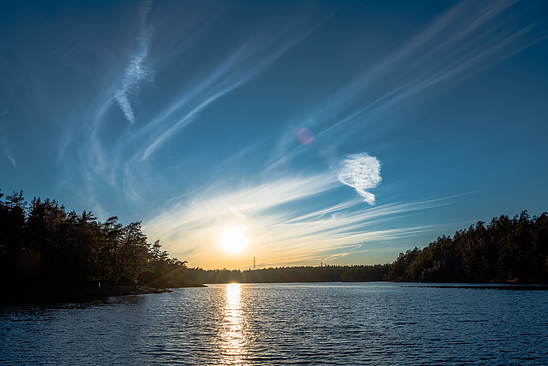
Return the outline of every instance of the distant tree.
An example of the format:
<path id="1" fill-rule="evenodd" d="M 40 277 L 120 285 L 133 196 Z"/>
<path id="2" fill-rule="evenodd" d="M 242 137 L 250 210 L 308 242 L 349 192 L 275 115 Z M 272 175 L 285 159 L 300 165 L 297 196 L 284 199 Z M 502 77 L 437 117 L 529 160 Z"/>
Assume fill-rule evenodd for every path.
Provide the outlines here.
<path id="1" fill-rule="evenodd" d="M 326 282 L 349 281 L 378 281 L 387 280 L 389 264 L 381 265 L 368 266 L 364 265 L 350 266 L 327 265 L 322 267 L 312 266 L 279 267 L 248 270 L 206 270 L 199 268 L 190 268 L 185 271 L 184 277 L 186 282 L 195 283 L 228 283 L 232 282 L 255 283 L 276 283 L 299 282 Z"/>

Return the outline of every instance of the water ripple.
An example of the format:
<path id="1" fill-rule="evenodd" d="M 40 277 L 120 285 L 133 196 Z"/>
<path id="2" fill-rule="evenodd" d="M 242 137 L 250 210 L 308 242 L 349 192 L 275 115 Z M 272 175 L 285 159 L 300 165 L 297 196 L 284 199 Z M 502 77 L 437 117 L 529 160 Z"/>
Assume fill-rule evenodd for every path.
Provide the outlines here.
<path id="1" fill-rule="evenodd" d="M 448 363 L 484 365 L 499 364 L 548 364 L 548 291 L 500 291 L 488 288 L 478 292 L 476 288 L 404 286 L 388 283 L 368 283 L 364 284 L 248 284 L 212 285 L 207 288 L 179 288 L 170 293 L 122 297 L 86 304 L 10 307 L 0 309 L 0 365 L 100 365 L 192 365 L 199 364 L 222 365 L 330 364 L 351 365 L 402 364 L 411 365 Z"/>

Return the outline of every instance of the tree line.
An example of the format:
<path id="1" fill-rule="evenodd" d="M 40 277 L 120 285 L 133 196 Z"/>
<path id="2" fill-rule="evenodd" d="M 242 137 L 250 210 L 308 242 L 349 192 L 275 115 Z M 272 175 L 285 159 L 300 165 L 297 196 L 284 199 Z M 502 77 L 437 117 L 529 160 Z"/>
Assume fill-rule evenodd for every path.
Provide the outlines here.
<path id="1" fill-rule="evenodd" d="M 188 268 L 185 272 L 185 277 L 186 281 L 194 283 L 228 283 L 232 282 L 249 283 L 276 283 L 299 282 L 328 282 L 351 281 L 382 281 L 387 279 L 389 264 L 382 265 L 343 265 L 307 266 L 283 267 L 243 270 L 230 270 L 226 269 L 218 270 L 206 270 L 199 268 Z"/>
<path id="2" fill-rule="evenodd" d="M 151 245 L 143 233 L 140 221 L 123 226 L 115 216 L 101 223 L 89 210 L 78 214 L 67 210 L 55 200 L 35 198 L 30 202 L 25 202 L 22 191 L 6 196 L 0 192 L 0 273 L 8 286 L 41 285 L 46 284 L 87 286 L 101 284 L 105 286 L 128 285 L 137 282 L 155 287 L 177 287 L 190 284 L 239 282 L 246 283 L 281 282 L 383 281 L 450 282 L 497 282 L 548 283 L 548 212 L 531 219 L 526 211 L 511 219 L 507 216 L 496 217 L 487 225 L 481 221 L 465 230 L 457 231 L 453 237 L 443 236 L 422 249 L 416 247 L 401 254 L 392 264 L 366 265 L 339 265 L 285 267 L 242 270 L 206 270 L 199 268 L 187 268 L 186 262 L 170 257 L 157 241 Z"/>
<path id="3" fill-rule="evenodd" d="M 505 215 L 493 218 L 489 224 L 480 221 L 465 230 L 457 231 L 453 237 L 443 236 L 422 249 L 415 248 L 403 253 L 389 266 L 388 279 L 392 281 L 445 282 L 501 282 L 548 283 L 548 213 L 544 213 L 537 217 L 530 218 L 526 210 L 511 219 Z"/>
<path id="4" fill-rule="evenodd" d="M 46 285 L 111 286 L 135 284 L 137 280 L 153 285 L 164 287 L 181 284 L 186 262 L 170 257 L 157 241 L 151 245 L 142 231 L 141 222 L 134 222 L 123 226 L 115 216 L 101 223 L 91 212 L 83 211 L 80 215 L 73 211 L 69 212 L 55 200 L 35 198 L 29 203 L 25 201 L 22 192 L 15 192 L 11 195 L 6 196 L 0 192 L 0 271 L 9 288 L 27 285 Z"/>

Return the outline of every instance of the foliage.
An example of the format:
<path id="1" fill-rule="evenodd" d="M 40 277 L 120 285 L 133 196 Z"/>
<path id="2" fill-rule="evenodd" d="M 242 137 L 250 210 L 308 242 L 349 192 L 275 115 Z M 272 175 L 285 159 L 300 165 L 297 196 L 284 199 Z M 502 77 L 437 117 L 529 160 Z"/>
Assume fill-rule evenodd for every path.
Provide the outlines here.
<path id="1" fill-rule="evenodd" d="M 349 281 L 381 281 L 387 279 L 388 268 L 389 264 L 369 266 L 367 265 L 345 266 L 340 266 L 328 265 L 319 267 L 315 266 L 281 267 L 239 271 L 241 270 L 206 270 L 199 268 L 190 268 L 186 270 L 185 277 L 189 282 L 200 283 L 228 283 L 232 282 L 251 283 L 275 283 L 298 282 L 326 282 Z"/>
<path id="2" fill-rule="evenodd" d="M 162 287 L 168 282 L 173 285 L 181 281 L 186 262 L 168 258 L 167 252 L 161 250 L 161 246 L 158 241 L 151 245 L 142 231 L 140 222 L 131 223 L 125 226 L 119 223 L 117 217 L 112 217 L 102 223 L 90 212 L 85 211 L 79 215 L 74 212 L 68 212 L 55 200 L 34 198 L 30 204 L 24 201 L 22 191 L 6 197 L 0 192 L 0 269 L 4 278 L 10 278 L 9 285 L 14 287 L 29 284 L 68 285 L 96 285 L 100 283 L 104 286 L 124 284 L 134 284 L 136 279 L 148 280 Z"/>
<path id="3" fill-rule="evenodd" d="M 544 283 L 548 282 L 548 214 L 544 213 L 538 217 L 530 218 L 525 210 L 519 215 L 511 219 L 504 215 L 493 219 L 487 226 L 481 221 L 465 230 L 457 231 L 453 237 L 442 236 L 421 250 L 416 248 L 400 254 L 396 261 L 390 265 L 388 276 L 389 280 L 398 281 L 442 282 L 503 282 Z"/>

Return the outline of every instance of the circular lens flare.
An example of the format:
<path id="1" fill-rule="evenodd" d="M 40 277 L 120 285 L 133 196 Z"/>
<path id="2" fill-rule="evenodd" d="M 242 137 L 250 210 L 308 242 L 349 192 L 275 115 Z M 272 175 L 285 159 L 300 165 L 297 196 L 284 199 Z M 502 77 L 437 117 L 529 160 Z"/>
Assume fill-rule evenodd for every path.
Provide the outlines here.
<path id="1" fill-rule="evenodd" d="M 307 144 L 311 143 L 314 139 L 314 135 L 312 131 L 308 128 L 304 127 L 297 132 L 297 137 L 299 141 L 303 144 Z"/>

